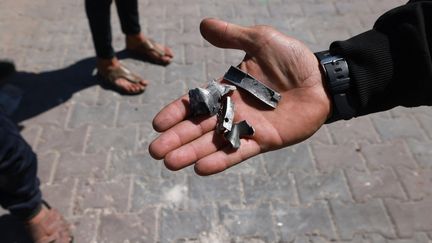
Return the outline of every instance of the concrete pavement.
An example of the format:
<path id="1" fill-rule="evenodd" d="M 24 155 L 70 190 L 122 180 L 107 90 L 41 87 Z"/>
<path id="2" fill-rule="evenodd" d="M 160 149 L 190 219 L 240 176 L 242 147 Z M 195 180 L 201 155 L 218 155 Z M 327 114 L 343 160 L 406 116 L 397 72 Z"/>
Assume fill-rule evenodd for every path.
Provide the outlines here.
<path id="1" fill-rule="evenodd" d="M 130 68 L 152 82 L 147 92 L 138 96 L 126 97 L 100 87 L 93 76 L 94 52 L 82 1 L 60 0 L 1 0 L 0 5 L 0 57 L 14 60 L 19 71 L 10 83 L 24 92 L 20 106 L 12 118 L 23 127 L 22 133 L 39 155 L 39 173 L 45 198 L 72 222 L 77 242 L 186 242 L 190 243 L 239 242 L 290 242 L 301 243 L 347 242 L 389 243 L 432 243 L 432 109 L 428 107 L 413 109 L 402 108 L 325 126 L 308 141 L 285 149 L 255 157 L 218 175 L 203 178 L 194 174 L 192 168 L 177 172 L 169 172 L 160 161 L 153 160 L 147 153 L 148 143 L 157 135 L 151 128 L 151 119 L 163 105 L 203 82 L 222 75 L 230 65 L 237 64 L 244 54 L 238 51 L 216 49 L 200 38 L 198 27 L 202 17 L 211 16 L 246 25 L 268 24 L 307 43 L 315 51 L 326 49 L 332 41 L 344 39 L 369 29 L 379 15 L 405 1 L 395 0 L 366 1 L 344 0 L 199 0 L 140 0 L 141 21 L 144 32 L 156 40 L 170 45 L 176 54 L 174 62 L 166 68 L 130 59 L 122 52 L 118 54 Z M 29 242 L 5 211 L 0 211 L 0 242 L 14 242 L 18 234 L 18 242 Z M 119 52 L 124 48 L 124 41 L 114 9 L 112 15 L 114 45 Z"/>

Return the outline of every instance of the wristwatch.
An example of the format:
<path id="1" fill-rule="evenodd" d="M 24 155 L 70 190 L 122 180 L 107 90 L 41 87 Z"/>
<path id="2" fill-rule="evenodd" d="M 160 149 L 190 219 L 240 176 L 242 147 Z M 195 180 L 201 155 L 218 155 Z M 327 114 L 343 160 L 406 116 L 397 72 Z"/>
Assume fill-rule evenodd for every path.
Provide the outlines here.
<path id="1" fill-rule="evenodd" d="M 350 119 L 355 116 L 356 112 L 354 107 L 352 98 L 350 81 L 349 70 L 348 65 L 346 61 L 343 57 L 335 55 L 331 55 L 329 51 L 323 51 L 315 53 L 315 54 L 319 61 L 324 72 L 325 79 L 325 85 L 332 99 L 332 112 L 331 116 L 327 119 L 326 123 L 330 123 L 342 119 L 346 120 Z"/>

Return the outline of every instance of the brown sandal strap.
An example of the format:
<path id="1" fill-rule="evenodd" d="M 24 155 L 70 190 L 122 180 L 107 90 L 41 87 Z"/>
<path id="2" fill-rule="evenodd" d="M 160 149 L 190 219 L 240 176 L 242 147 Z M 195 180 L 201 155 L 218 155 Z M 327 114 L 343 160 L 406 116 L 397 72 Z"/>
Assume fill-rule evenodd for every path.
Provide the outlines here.
<path id="1" fill-rule="evenodd" d="M 123 78 L 127 80 L 132 83 L 139 83 L 141 80 L 137 75 L 133 74 L 130 70 L 123 66 L 120 66 L 120 67 L 109 70 L 106 76 L 106 78 L 109 82 L 114 83 L 116 82 L 114 81 L 120 78 Z"/>
<path id="2" fill-rule="evenodd" d="M 164 57 L 166 53 L 165 52 L 164 50 L 160 48 L 156 45 L 155 41 L 149 38 L 147 40 L 146 38 L 142 44 L 143 48 L 147 49 L 149 51 L 153 51 L 157 53 L 160 57 Z"/>

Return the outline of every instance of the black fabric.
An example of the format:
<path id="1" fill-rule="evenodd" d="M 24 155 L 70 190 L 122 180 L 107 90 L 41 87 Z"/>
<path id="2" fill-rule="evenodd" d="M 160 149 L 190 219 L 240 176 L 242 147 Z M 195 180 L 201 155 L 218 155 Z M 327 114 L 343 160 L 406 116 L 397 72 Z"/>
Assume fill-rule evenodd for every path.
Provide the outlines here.
<path id="1" fill-rule="evenodd" d="M 115 56 L 115 52 L 112 46 L 112 38 L 110 18 L 110 9 L 112 0 L 85 0 L 85 7 L 96 52 L 97 57 L 107 59 L 113 58 Z M 141 29 L 139 23 L 138 0 L 116 0 L 117 11 L 118 13 L 123 33 L 127 35 L 134 35 L 140 33 Z"/>
<path id="2" fill-rule="evenodd" d="M 37 159 L 35 154 L 30 147 L 21 136 L 16 126 L 4 113 L 0 111 L 0 205 L 4 208 L 8 210 L 14 215 L 22 219 L 28 218 L 35 214 L 39 209 L 42 201 L 41 196 L 41 192 L 39 188 L 39 181 L 37 177 Z"/>
<path id="3" fill-rule="evenodd" d="M 126 35 L 134 35 L 139 34 L 141 30 L 139 22 L 138 1 L 139 0 L 116 0 L 115 3 L 116 1 L 117 10 L 120 21 L 122 32 Z"/>
<path id="4" fill-rule="evenodd" d="M 432 105 L 432 0 L 416 0 L 388 12 L 377 20 L 372 30 L 366 32 L 345 41 L 337 41 L 331 44 L 330 51 L 333 55 L 341 55 L 347 60 L 350 70 L 353 92 L 358 102 L 357 112 L 358 116 L 389 109 L 398 106 L 412 107 L 424 105 Z"/>

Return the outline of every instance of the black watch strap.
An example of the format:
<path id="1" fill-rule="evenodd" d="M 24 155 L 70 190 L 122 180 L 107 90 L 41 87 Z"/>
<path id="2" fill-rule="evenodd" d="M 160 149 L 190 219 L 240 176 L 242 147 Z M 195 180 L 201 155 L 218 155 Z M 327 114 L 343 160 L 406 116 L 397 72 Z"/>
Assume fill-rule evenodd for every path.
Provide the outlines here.
<path id="1" fill-rule="evenodd" d="M 346 120 L 350 119 L 356 115 L 356 111 L 353 105 L 351 91 L 350 83 L 349 70 L 346 60 L 342 57 L 330 54 L 329 51 L 324 51 L 315 53 L 315 54 L 319 61 L 324 72 L 326 80 L 326 87 L 332 98 L 333 107 L 332 108 L 333 111 L 326 123 L 331 123 L 331 122 L 343 119 Z"/>

